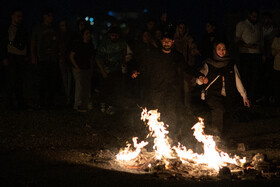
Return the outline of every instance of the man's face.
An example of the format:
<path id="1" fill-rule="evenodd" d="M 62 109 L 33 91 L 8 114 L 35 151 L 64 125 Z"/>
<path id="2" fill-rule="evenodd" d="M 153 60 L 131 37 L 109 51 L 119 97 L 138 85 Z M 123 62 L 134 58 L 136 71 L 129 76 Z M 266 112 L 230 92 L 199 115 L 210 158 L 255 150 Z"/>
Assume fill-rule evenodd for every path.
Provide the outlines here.
<path id="1" fill-rule="evenodd" d="M 23 13 L 21 11 L 17 11 L 13 13 L 15 14 L 12 15 L 12 22 L 16 24 L 18 24 L 22 23 L 23 17 Z"/>
<path id="2" fill-rule="evenodd" d="M 90 41 L 91 37 L 91 34 L 89 30 L 86 30 L 83 35 L 84 42 L 85 41 L 87 42 Z"/>
<path id="3" fill-rule="evenodd" d="M 209 23 L 206 24 L 206 29 L 207 33 L 210 33 L 208 34 L 213 33 L 214 33 L 215 29 L 215 26 L 213 26 Z"/>
<path id="4" fill-rule="evenodd" d="M 225 44 L 221 43 L 219 43 L 216 47 L 216 52 L 219 57 L 224 57 L 226 54 L 226 48 Z"/>
<path id="5" fill-rule="evenodd" d="M 163 49 L 166 51 L 170 51 L 174 42 L 175 41 L 169 38 L 163 38 L 161 41 Z"/>
<path id="6" fill-rule="evenodd" d="M 161 30 L 156 30 L 155 33 L 155 38 L 158 40 L 162 40 L 162 34 Z"/>
<path id="7" fill-rule="evenodd" d="M 119 39 L 120 35 L 116 33 L 109 33 L 109 38 L 110 38 L 112 42 L 117 42 Z"/>
<path id="8" fill-rule="evenodd" d="M 44 20 L 46 23 L 51 24 L 53 21 L 53 14 L 51 13 L 46 14 L 44 16 Z"/>
<path id="9" fill-rule="evenodd" d="M 253 13 L 249 14 L 249 19 L 254 25 L 257 21 L 258 15 L 256 12 L 251 12 Z"/>
<path id="10" fill-rule="evenodd" d="M 59 27 L 61 31 L 65 32 L 67 29 L 67 25 L 65 21 L 61 21 L 59 24 Z"/>
<path id="11" fill-rule="evenodd" d="M 147 29 L 150 31 L 154 30 L 155 26 L 155 22 L 151 21 L 150 20 L 147 24 Z"/>

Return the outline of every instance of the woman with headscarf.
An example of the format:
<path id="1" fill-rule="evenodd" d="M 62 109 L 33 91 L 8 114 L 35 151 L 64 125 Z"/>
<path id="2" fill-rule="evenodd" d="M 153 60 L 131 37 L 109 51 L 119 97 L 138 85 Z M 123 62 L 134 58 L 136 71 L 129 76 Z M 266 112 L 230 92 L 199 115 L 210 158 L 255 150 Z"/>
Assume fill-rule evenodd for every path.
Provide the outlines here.
<path id="1" fill-rule="evenodd" d="M 250 107 L 250 103 L 247 97 L 246 91 L 242 83 L 238 69 L 236 65 L 232 61 L 226 48 L 226 44 L 222 42 L 218 42 L 214 44 L 214 45 L 212 58 L 209 58 L 204 61 L 204 65 L 200 71 L 202 73 L 208 78 L 202 83 L 198 78 L 196 82 L 200 85 L 204 84 L 203 86 L 202 99 L 205 99 L 207 103 L 212 110 L 211 119 L 212 117 L 212 128 L 214 135 L 220 136 L 223 130 L 224 117 L 224 113 L 232 111 L 237 100 L 237 91 L 243 99 L 244 106 Z"/>

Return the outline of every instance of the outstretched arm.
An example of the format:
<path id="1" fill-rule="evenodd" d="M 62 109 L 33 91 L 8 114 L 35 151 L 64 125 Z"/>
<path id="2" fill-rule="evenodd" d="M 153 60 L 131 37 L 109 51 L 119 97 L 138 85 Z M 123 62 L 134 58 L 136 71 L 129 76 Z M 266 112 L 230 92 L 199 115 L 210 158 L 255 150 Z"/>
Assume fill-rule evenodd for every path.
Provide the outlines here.
<path id="1" fill-rule="evenodd" d="M 234 65 L 234 69 L 236 82 L 236 87 L 241 96 L 242 96 L 243 100 L 244 106 L 250 107 L 250 102 L 248 98 L 247 97 L 246 89 L 245 89 L 241 80 L 240 75 L 238 69 L 236 65 Z"/>

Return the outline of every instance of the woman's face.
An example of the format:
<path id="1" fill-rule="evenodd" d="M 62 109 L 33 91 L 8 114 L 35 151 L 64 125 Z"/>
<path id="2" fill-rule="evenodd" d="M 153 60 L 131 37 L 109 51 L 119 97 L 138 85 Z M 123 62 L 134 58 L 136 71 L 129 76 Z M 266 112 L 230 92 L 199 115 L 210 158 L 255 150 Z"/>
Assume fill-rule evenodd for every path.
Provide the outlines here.
<path id="1" fill-rule="evenodd" d="M 185 25 L 184 24 L 180 24 L 178 28 L 179 33 L 180 35 L 184 35 L 186 30 L 185 27 Z"/>
<path id="2" fill-rule="evenodd" d="M 91 34 L 89 30 L 86 30 L 83 35 L 84 42 L 85 41 L 90 41 L 91 37 Z"/>
<path id="3" fill-rule="evenodd" d="M 155 36 L 157 40 L 161 40 L 162 38 L 162 32 L 160 30 L 156 30 L 155 32 Z"/>
<path id="4" fill-rule="evenodd" d="M 226 54 L 226 48 L 225 44 L 221 43 L 219 43 L 216 47 L 216 52 L 219 57 L 224 57 Z"/>
<path id="5" fill-rule="evenodd" d="M 59 24 L 59 27 L 61 31 L 65 32 L 67 29 L 67 25 L 65 21 L 61 21 Z"/>
<path id="6" fill-rule="evenodd" d="M 146 32 L 143 33 L 143 38 L 142 38 L 144 43 L 149 43 L 151 41 L 151 37 L 150 33 Z"/>
<path id="7" fill-rule="evenodd" d="M 215 29 L 215 26 L 213 26 L 209 23 L 206 23 L 206 30 L 208 34 L 213 33 L 214 33 Z"/>

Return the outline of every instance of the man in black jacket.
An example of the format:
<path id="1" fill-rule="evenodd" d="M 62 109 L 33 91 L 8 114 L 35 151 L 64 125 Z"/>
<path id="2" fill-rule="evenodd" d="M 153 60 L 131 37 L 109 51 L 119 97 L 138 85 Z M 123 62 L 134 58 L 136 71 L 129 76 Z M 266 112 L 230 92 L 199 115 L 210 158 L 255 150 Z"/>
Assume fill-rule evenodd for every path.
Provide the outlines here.
<path id="1" fill-rule="evenodd" d="M 161 120 L 169 125 L 170 137 L 175 141 L 181 139 L 181 134 L 187 136 L 187 131 L 191 131 L 190 130 L 192 124 L 186 124 L 186 112 L 184 109 L 184 105 L 183 98 L 184 94 L 183 85 L 183 72 L 184 72 L 202 80 L 203 81 L 205 77 L 202 74 L 190 67 L 185 63 L 183 55 L 179 53 L 172 49 L 174 42 L 172 33 L 167 33 L 161 41 L 162 47 L 159 51 L 157 51 L 149 57 L 147 59 L 143 66 L 144 67 L 141 72 L 134 72 L 131 78 L 136 78 L 140 74 L 143 76 L 146 93 L 145 100 L 145 105 L 150 109 L 157 109 L 161 114 Z M 184 130 L 182 133 L 182 128 Z M 188 129 L 183 128 L 187 127 Z"/>
<path id="2" fill-rule="evenodd" d="M 22 27 L 23 14 L 22 10 L 17 9 L 12 12 L 10 27 L 8 27 L 7 34 L 5 38 L 4 55 L 3 62 L 6 72 L 7 78 L 7 107 L 13 107 L 15 106 L 20 108 L 24 107 L 23 92 L 23 83 L 27 62 L 26 64 L 27 44 L 27 33 L 23 26 Z M 13 99 L 15 96 L 15 100 Z"/>

